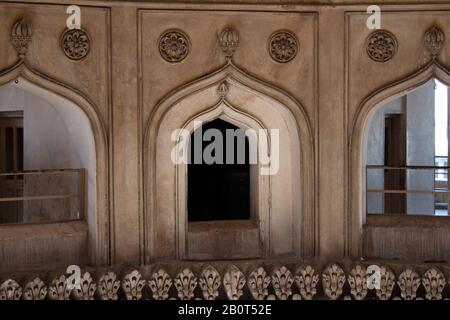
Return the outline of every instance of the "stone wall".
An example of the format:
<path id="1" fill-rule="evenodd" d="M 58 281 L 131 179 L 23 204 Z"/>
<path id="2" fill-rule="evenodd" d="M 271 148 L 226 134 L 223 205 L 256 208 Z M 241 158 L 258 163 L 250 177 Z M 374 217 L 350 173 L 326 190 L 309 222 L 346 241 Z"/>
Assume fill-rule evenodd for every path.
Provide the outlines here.
<path id="1" fill-rule="evenodd" d="M 79 262 L 95 265 L 150 264 L 168 252 L 171 259 L 175 259 L 181 229 L 174 223 L 179 217 L 170 209 L 164 217 L 159 216 L 153 197 L 167 197 L 177 202 L 176 193 L 160 195 L 152 185 L 156 178 L 156 155 L 151 148 L 156 142 L 158 122 L 176 104 L 215 86 L 227 78 L 236 90 L 248 92 L 249 101 L 236 99 L 237 106 L 258 111 L 255 101 L 262 98 L 290 112 L 295 124 L 289 127 L 289 135 L 298 137 L 298 156 L 291 158 L 297 164 L 292 167 L 300 178 L 289 184 L 293 200 L 299 200 L 292 219 L 277 220 L 277 210 L 270 211 L 270 222 L 280 229 L 289 228 L 286 238 L 280 231 L 276 239 L 282 246 L 279 252 L 295 251 L 297 255 L 326 261 L 362 256 L 366 206 L 365 199 L 364 144 L 368 121 L 379 103 L 402 95 L 435 77 L 450 85 L 450 48 L 447 43 L 434 52 L 424 40 L 424 34 L 434 25 L 450 39 L 450 2 L 441 0 L 426 6 L 416 1 L 385 1 L 382 7 L 382 33 L 366 28 L 367 15 L 365 1 L 351 2 L 340 1 L 292 2 L 288 5 L 255 1 L 224 3 L 177 3 L 94 1 L 80 0 L 82 32 L 75 33 L 85 50 L 77 50 L 66 29 L 67 2 L 45 0 L 38 3 L 29 0 L 0 2 L 0 84 L 7 84 L 20 75 L 43 88 L 65 97 L 81 108 L 89 120 L 96 145 L 95 194 L 89 193 L 90 199 L 95 199 L 94 213 L 88 220 L 87 249 Z M 23 61 L 11 42 L 11 28 L 20 17 L 25 17 L 34 32 Z M 235 30 L 240 37 L 231 59 L 217 41 L 225 28 Z M 280 213 L 287 213 L 283 181 L 279 178 L 277 187 Z M 170 248 L 158 256 L 155 247 L 170 235 Z M 379 56 L 376 46 L 377 39 L 388 44 Z M 170 38 L 184 44 L 178 47 L 163 46 Z M 157 182 L 175 181 L 174 174 L 160 177 Z M 52 258 L 46 258 L 41 265 L 53 268 Z M 214 106 L 197 104 L 199 113 Z M 284 41 L 288 41 L 290 50 L 280 50 Z M 450 243 L 444 241 L 441 250 L 450 250 Z M 397 251 L 410 245 L 402 241 Z"/>

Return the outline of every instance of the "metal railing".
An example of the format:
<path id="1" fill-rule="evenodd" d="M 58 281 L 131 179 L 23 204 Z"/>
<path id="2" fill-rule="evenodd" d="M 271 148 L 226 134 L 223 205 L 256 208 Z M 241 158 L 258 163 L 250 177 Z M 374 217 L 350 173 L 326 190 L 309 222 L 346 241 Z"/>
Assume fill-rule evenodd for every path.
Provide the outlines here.
<path id="1" fill-rule="evenodd" d="M 366 165 L 366 213 L 371 214 L 374 212 L 369 212 L 368 198 L 368 194 L 373 193 L 377 193 L 385 195 L 390 194 L 404 195 L 413 194 L 434 195 L 434 197 L 442 198 L 447 205 L 448 209 L 448 202 L 450 191 L 448 182 L 449 166 L 395 166 L 373 165 Z M 410 189 L 407 187 L 408 171 L 433 171 L 433 177 L 432 184 L 428 182 L 429 188 Z M 385 176 L 386 171 L 405 171 L 403 179 L 404 188 L 386 188 Z M 377 180 L 375 179 L 369 179 L 370 175 L 375 170 L 382 171 L 382 178 L 378 178 L 378 185 L 382 180 L 383 188 L 378 187 L 372 188 L 369 185 L 369 180 Z M 423 185 L 427 185 L 427 183 L 417 183 Z M 442 175 L 448 177 L 443 179 L 442 180 Z M 441 179 L 437 179 L 438 175 L 441 177 Z M 419 215 L 421 213 L 413 213 Z"/>
<path id="2" fill-rule="evenodd" d="M 65 216 L 68 218 L 52 219 L 52 206 L 48 205 L 47 207 L 46 221 L 39 221 L 31 219 L 34 222 L 55 222 L 75 220 L 80 220 L 84 218 L 86 213 L 87 194 L 86 193 L 86 169 L 77 168 L 75 169 L 63 169 L 33 170 L 17 172 L 0 173 L 0 224 L 9 223 L 26 223 L 27 221 L 6 222 L 2 221 L 2 217 L 15 210 L 23 212 L 23 206 L 17 206 L 18 203 L 59 200 L 60 201 L 67 201 L 68 204 L 75 199 L 76 205 L 76 218 L 72 215 L 59 212 L 57 216 Z M 30 211 L 28 214 L 30 216 L 34 214 L 32 205 L 29 205 Z M 40 206 L 40 214 L 44 210 Z M 17 205 L 10 205 L 15 202 Z"/>

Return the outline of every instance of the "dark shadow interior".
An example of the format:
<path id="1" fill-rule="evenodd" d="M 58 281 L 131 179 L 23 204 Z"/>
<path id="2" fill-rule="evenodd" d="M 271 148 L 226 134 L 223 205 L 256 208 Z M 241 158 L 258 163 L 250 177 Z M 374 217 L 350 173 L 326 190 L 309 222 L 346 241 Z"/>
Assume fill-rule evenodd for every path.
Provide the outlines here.
<path id="1" fill-rule="evenodd" d="M 189 150 L 188 181 L 188 221 L 192 222 L 199 221 L 230 220 L 250 219 L 250 179 L 249 146 L 248 138 L 245 136 L 245 159 L 241 158 L 242 163 L 238 163 L 238 150 L 243 148 L 239 148 L 239 139 L 233 138 L 234 158 L 228 157 L 233 160 L 233 164 L 229 164 L 231 161 L 226 161 L 227 157 L 227 133 L 237 132 L 233 130 L 240 130 L 241 135 L 245 132 L 232 124 L 220 119 L 216 119 L 203 125 L 191 134 Z M 216 129 L 221 133 L 223 141 L 223 164 L 214 163 L 210 164 L 205 163 L 205 159 L 202 156 L 201 163 L 194 163 L 194 151 L 195 145 L 194 136 L 197 130 L 202 130 L 203 134 L 209 129 Z M 211 141 L 202 141 L 202 155 L 207 146 L 214 142 L 214 137 Z M 211 152 L 211 155 L 215 157 L 217 149 Z"/>

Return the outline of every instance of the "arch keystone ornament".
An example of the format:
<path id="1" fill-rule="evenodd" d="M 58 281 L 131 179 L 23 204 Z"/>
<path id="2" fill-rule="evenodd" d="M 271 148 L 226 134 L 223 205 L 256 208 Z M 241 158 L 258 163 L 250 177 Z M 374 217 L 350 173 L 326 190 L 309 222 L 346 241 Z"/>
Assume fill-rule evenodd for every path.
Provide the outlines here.
<path id="1" fill-rule="evenodd" d="M 32 31 L 31 27 L 24 18 L 20 18 L 20 19 L 16 21 L 12 28 L 10 41 L 17 52 L 19 59 L 23 60 L 24 59 L 28 49 L 28 46 L 32 39 Z"/>
<path id="2" fill-rule="evenodd" d="M 80 60 L 84 58 L 89 54 L 90 50 L 90 38 L 88 34 L 85 30 L 81 29 L 66 29 L 61 36 L 60 44 L 63 51 L 66 56 L 70 59 L 75 61 Z"/>
<path id="3" fill-rule="evenodd" d="M 239 46 L 239 37 L 238 33 L 235 29 L 231 28 L 225 28 L 221 33 L 219 37 L 219 43 L 221 48 L 224 53 L 227 60 L 232 60 L 232 58 L 236 50 Z"/>
<path id="4" fill-rule="evenodd" d="M 222 98 L 220 99 L 225 99 L 227 94 L 228 94 L 229 90 L 229 89 L 228 85 L 226 81 L 224 81 L 218 86 L 217 90 L 217 94 Z"/>
<path id="5" fill-rule="evenodd" d="M 366 44 L 366 51 L 370 59 L 377 62 L 386 62 L 393 58 L 396 53 L 398 48 L 398 44 L 396 38 L 392 33 L 385 30 L 378 30 L 371 33 L 367 39 Z"/>
<path id="6" fill-rule="evenodd" d="M 445 36 L 443 32 L 440 28 L 436 26 L 433 26 L 427 30 L 424 35 L 424 39 L 423 40 L 425 48 L 427 49 L 430 54 L 432 59 L 436 59 L 436 58 L 440 53 L 443 47 L 445 40 Z"/>

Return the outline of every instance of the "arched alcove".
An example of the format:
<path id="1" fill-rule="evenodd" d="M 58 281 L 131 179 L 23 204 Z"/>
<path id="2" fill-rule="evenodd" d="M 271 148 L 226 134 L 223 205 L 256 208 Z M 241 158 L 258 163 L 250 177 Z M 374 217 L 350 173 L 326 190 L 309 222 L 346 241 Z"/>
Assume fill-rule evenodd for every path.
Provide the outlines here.
<path id="1" fill-rule="evenodd" d="M 22 110 L 24 117 L 24 170 L 35 170 L 73 168 L 86 168 L 86 212 L 81 221 L 65 222 L 57 216 L 52 218 L 59 223 L 38 223 L 0 226 L 0 237 L 13 236 L 16 240 L 15 252 L 4 251 L 5 257 L 11 256 L 10 263 L 5 267 L 16 270 L 32 268 L 53 268 L 73 264 L 84 264 L 103 265 L 109 262 L 109 222 L 107 206 L 107 146 L 105 130 L 95 106 L 75 90 L 29 68 L 22 62 L 10 69 L 0 73 L 0 109 L 4 111 Z"/>
<path id="2" fill-rule="evenodd" d="M 421 69 L 394 83 L 392 83 L 376 91 L 368 96 L 361 104 L 355 117 L 350 135 L 350 151 L 349 174 L 350 187 L 349 200 L 350 208 L 348 222 L 348 254 L 353 257 L 359 257 L 364 256 L 363 248 L 364 230 L 366 223 L 367 200 L 366 197 L 366 144 L 368 140 L 369 129 L 372 121 L 377 112 L 384 105 L 394 101 L 400 97 L 424 85 L 432 79 L 435 78 L 448 86 L 450 82 L 450 73 L 441 65 L 435 61 L 431 61 Z M 416 226 L 420 231 L 421 226 L 427 226 L 444 227 L 448 224 L 445 220 L 428 221 L 422 223 L 421 219 L 415 219 L 405 227 Z M 410 234 L 409 236 L 414 238 L 420 236 L 417 234 Z M 432 238 L 428 243 L 423 243 L 424 246 L 430 245 L 433 240 Z M 414 250 L 413 253 L 417 255 L 420 250 Z M 437 251 L 446 250 L 443 248 L 436 248 Z M 421 257 L 415 257 L 417 260 Z"/>
<path id="3" fill-rule="evenodd" d="M 312 140 L 309 123 L 300 106 L 287 96 L 252 79 L 233 66 L 229 65 L 215 73 L 181 88 L 170 95 L 155 108 L 148 123 L 144 142 L 146 183 L 145 187 L 147 198 L 145 212 L 145 245 L 147 259 L 171 258 L 186 259 L 224 259 L 264 257 L 285 255 L 308 256 L 314 252 L 314 236 L 315 224 L 313 210 L 313 202 L 314 192 L 312 176 L 313 166 Z M 201 228 L 192 233 L 186 216 L 186 182 L 187 166 L 171 163 L 170 156 L 178 141 L 170 140 L 174 131 L 184 129 L 193 132 L 195 121 L 207 122 L 219 118 L 245 129 L 280 129 L 280 169 L 278 174 L 267 176 L 257 174 L 253 176 L 258 190 L 252 201 L 257 198 L 258 214 L 254 224 L 227 225 L 222 228 L 215 226 Z M 225 99 L 220 98 L 217 89 L 224 82 L 228 83 L 228 92 Z M 234 247 L 234 251 L 218 251 L 219 246 L 218 237 L 213 234 L 222 234 L 221 247 Z M 264 137 L 269 145 L 273 143 L 268 135 Z M 236 242 L 237 237 L 243 240 Z"/>

